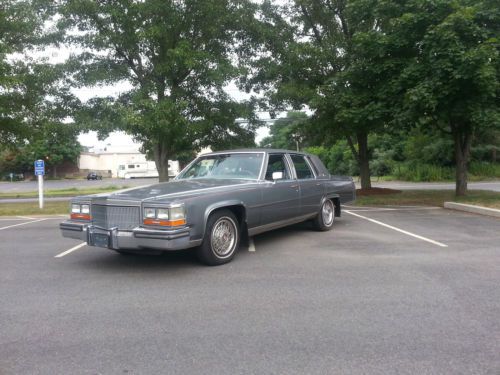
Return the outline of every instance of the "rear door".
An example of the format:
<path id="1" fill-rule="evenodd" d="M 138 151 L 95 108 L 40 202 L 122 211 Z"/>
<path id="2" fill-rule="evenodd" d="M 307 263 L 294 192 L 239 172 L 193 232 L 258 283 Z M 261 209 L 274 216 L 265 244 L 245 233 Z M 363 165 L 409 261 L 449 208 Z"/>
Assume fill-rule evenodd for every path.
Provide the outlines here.
<path id="1" fill-rule="evenodd" d="M 312 166 L 306 156 L 298 154 L 290 154 L 290 158 L 295 170 L 295 174 L 300 188 L 300 215 L 312 214 L 319 212 L 321 200 L 324 194 L 324 189 L 323 182 L 317 178 Z"/>
<path id="2" fill-rule="evenodd" d="M 261 214 L 261 225 L 264 225 L 295 218 L 299 215 L 299 186 L 297 181 L 294 177 L 288 161 L 284 153 L 273 153 L 268 155 L 265 177 L 266 183 L 262 191 L 262 198 L 263 204 Z M 272 177 L 273 172 L 283 172 L 283 179 L 274 181 Z"/>

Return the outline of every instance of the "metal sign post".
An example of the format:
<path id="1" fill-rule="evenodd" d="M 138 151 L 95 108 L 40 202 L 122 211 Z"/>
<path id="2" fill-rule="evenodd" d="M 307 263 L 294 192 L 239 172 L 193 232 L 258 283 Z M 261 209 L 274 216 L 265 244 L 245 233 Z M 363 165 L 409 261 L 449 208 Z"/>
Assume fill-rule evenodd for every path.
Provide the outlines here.
<path id="1" fill-rule="evenodd" d="M 43 181 L 44 181 L 43 177 L 45 173 L 45 167 L 44 160 L 36 160 L 34 163 L 35 171 L 35 175 L 38 176 L 38 181 L 39 201 L 39 205 L 40 209 L 43 209 L 44 204 L 43 195 Z"/>

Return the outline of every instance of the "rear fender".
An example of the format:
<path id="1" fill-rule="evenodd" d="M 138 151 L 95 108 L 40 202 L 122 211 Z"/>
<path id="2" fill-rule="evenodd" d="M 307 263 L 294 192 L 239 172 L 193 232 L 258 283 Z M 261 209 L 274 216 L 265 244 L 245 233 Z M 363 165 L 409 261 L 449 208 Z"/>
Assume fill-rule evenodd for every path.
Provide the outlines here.
<path id="1" fill-rule="evenodd" d="M 325 196 L 322 199 L 320 206 L 321 207 L 326 199 L 329 199 L 333 201 L 335 209 L 335 217 L 340 217 L 341 215 L 341 211 L 340 198 L 339 194 L 334 193 L 330 193 Z"/>

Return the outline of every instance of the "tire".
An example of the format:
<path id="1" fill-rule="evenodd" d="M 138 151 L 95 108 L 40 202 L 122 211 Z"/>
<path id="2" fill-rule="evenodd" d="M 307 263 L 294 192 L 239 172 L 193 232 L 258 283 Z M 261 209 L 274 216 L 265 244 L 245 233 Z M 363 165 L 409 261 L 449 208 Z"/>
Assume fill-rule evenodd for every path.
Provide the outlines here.
<path id="1" fill-rule="evenodd" d="M 209 216 L 206 227 L 205 234 L 202 244 L 198 247 L 197 252 L 198 259 L 203 263 L 210 266 L 222 265 L 231 261 L 239 247 L 240 241 L 240 229 L 238 221 L 235 216 L 230 210 L 224 209 L 216 211 Z"/>
<path id="2" fill-rule="evenodd" d="M 325 199 L 318 214 L 313 222 L 315 229 L 319 231 L 328 231 L 332 229 L 335 217 L 335 203 L 329 199 Z"/>

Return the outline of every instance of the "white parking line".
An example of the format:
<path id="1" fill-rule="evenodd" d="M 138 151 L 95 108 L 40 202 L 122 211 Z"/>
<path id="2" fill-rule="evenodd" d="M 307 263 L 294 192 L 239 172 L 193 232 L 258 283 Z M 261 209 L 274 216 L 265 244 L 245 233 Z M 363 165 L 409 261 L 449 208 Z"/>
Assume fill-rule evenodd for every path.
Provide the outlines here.
<path id="1" fill-rule="evenodd" d="M 59 254 L 53 257 L 58 258 L 59 258 L 64 256 L 83 247 L 84 246 L 88 244 L 85 242 L 74 247 Z"/>
<path id="2" fill-rule="evenodd" d="M 35 220 L 36 218 L 24 216 L 17 216 L 18 218 L 31 220 Z"/>
<path id="3" fill-rule="evenodd" d="M 408 211 L 429 210 L 439 210 L 443 208 L 441 207 L 417 207 L 413 208 L 414 207 L 410 208 L 365 208 L 357 209 L 359 208 L 352 209 L 348 209 L 352 212 L 374 212 L 393 211 Z"/>
<path id="4" fill-rule="evenodd" d="M 3 230 L 8 229 L 14 227 L 20 226 L 28 224 L 43 221 L 48 219 L 43 218 L 41 219 L 35 220 L 22 223 L 12 225 L 3 227 L 0 227 L 0 231 Z"/>
<path id="5" fill-rule="evenodd" d="M 349 214 L 369 221 L 374 223 L 388 228 L 399 232 L 418 239 L 428 242 L 441 247 L 448 247 L 448 245 L 439 242 L 407 231 L 401 229 L 370 218 L 357 214 L 348 210 L 344 210 L 344 212 Z"/>
<path id="6" fill-rule="evenodd" d="M 249 240 L 249 244 L 248 251 L 251 252 L 255 252 L 256 250 L 254 242 L 253 237 L 250 237 Z"/>

